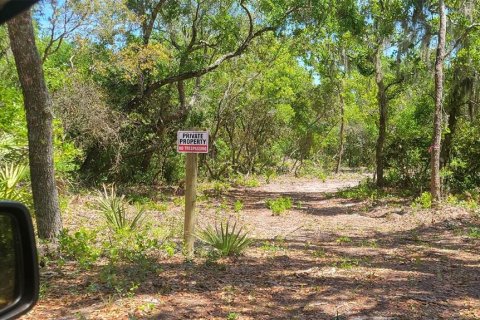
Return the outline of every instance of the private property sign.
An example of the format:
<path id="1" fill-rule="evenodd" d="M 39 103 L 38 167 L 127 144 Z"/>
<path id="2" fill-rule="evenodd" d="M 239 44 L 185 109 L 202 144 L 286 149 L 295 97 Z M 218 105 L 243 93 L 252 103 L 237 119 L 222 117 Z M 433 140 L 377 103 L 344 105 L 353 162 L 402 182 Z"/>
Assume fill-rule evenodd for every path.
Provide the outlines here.
<path id="1" fill-rule="evenodd" d="M 180 153 L 208 153 L 208 143 L 209 139 L 207 131 L 177 131 L 177 151 Z"/>

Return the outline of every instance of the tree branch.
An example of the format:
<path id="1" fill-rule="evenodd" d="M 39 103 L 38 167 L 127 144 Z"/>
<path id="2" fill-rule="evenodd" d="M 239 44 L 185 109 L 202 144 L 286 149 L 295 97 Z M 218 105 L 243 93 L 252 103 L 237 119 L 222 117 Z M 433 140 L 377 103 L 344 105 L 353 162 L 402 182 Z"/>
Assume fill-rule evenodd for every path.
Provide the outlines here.
<path id="1" fill-rule="evenodd" d="M 461 36 L 455 40 L 453 47 L 447 52 L 443 58 L 445 58 L 449 56 L 460 44 L 465 38 L 468 34 L 469 32 L 478 27 L 480 27 L 480 23 L 475 23 L 467 27 Z"/>

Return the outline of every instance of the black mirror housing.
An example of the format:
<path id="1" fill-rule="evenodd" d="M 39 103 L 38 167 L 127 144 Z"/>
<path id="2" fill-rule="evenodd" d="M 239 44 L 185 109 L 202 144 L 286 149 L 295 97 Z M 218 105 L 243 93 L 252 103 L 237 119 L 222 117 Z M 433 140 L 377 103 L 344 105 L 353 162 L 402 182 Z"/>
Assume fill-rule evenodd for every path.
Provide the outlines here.
<path id="1" fill-rule="evenodd" d="M 7 201 L 0 201 L 0 221 L 10 221 L 9 229 L 11 233 L 11 239 L 9 240 L 14 249 L 14 280 L 6 270 L 0 270 L 2 276 L 10 278 L 5 280 L 14 283 L 13 294 L 9 302 L 6 306 L 0 309 L 0 320 L 14 319 L 26 313 L 34 306 L 38 299 L 39 293 L 39 275 L 37 251 L 32 221 L 31 217 L 27 208 L 22 203 Z M 5 230 L 0 228 L 0 231 Z M 3 282 L 0 282 L 1 287 Z M 0 251 L 0 258 L 2 254 Z"/>
<path id="2" fill-rule="evenodd" d="M 37 2 L 39 0 L 0 0 L 0 24 L 1 24 L 7 21 L 23 11 L 27 9 Z"/>

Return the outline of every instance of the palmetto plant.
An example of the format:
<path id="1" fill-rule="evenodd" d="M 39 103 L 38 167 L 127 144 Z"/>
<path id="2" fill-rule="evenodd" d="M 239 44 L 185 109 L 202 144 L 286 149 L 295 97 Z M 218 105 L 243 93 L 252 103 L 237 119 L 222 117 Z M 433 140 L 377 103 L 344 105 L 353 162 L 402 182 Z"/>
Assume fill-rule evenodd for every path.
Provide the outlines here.
<path id="1" fill-rule="evenodd" d="M 26 195 L 26 193 L 20 185 L 20 182 L 26 178 L 28 170 L 26 165 L 18 164 L 12 164 L 6 164 L 0 167 L 0 199 L 9 200 L 19 201 L 24 202 L 28 202 Z"/>
<path id="2" fill-rule="evenodd" d="M 198 233 L 197 237 L 204 242 L 210 245 L 219 251 L 222 256 L 230 256 L 240 254 L 251 243 L 251 239 L 248 237 L 248 233 L 243 232 L 243 226 L 236 230 L 236 222 L 230 230 L 231 225 L 227 222 L 224 226 L 223 222 L 218 228 L 217 224 L 215 227 L 209 226 L 203 230 Z"/>
<path id="3" fill-rule="evenodd" d="M 103 192 L 99 192 L 97 200 L 98 209 L 102 212 L 109 226 L 113 231 L 117 232 L 121 230 L 134 230 L 139 227 L 143 219 L 144 211 L 141 207 L 138 211 L 130 218 L 126 207 L 128 203 L 124 195 L 118 196 L 115 187 L 113 186 L 109 189 L 103 184 Z"/>

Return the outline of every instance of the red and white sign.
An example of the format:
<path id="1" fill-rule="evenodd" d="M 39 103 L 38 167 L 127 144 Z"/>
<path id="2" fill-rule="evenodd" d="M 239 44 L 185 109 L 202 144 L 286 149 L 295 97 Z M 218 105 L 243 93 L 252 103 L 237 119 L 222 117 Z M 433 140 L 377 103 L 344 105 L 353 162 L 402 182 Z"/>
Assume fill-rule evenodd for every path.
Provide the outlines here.
<path id="1" fill-rule="evenodd" d="M 208 153 L 208 143 L 209 139 L 207 131 L 177 131 L 177 151 L 180 153 Z"/>

